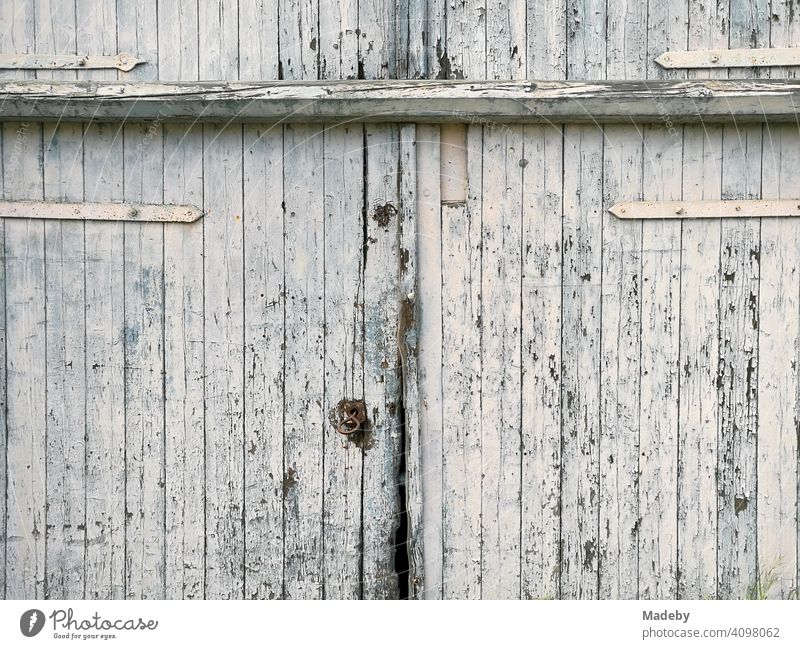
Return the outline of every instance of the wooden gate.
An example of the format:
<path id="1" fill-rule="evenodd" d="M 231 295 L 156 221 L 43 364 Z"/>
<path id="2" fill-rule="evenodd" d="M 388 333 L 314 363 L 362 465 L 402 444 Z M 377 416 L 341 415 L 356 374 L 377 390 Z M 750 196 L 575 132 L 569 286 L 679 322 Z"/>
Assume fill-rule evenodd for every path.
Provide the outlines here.
<path id="1" fill-rule="evenodd" d="M 727 50 L 798 46 L 795 0 L 629 3 L 622 0 L 515 0 L 505 3 L 381 0 L 367 3 L 237 0 L 8 2 L 0 10 L 2 161 L 0 339 L 0 516 L 0 586 L 6 598 L 724 598 L 796 596 L 799 580 L 800 222 L 786 216 L 800 197 L 796 69 Z M 614 204 L 642 201 L 671 205 L 673 218 L 622 218 Z M 722 201 L 734 218 L 692 219 L 688 201 Z M 710 50 L 703 70 L 663 67 L 686 59 L 677 51 Z M 746 200 L 786 201 L 751 218 L 737 215 Z M 197 206 L 204 217 L 180 217 L 167 205 Z"/>

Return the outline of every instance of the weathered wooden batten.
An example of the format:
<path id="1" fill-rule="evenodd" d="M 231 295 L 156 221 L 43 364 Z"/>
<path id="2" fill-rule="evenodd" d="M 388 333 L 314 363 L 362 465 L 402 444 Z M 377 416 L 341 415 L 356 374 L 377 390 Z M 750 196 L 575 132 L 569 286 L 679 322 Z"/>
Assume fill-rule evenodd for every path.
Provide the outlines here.
<path id="1" fill-rule="evenodd" d="M 0 120 L 158 121 L 205 122 L 463 122 L 470 123 L 571 122 L 580 123 L 649 122 L 728 122 L 795 121 L 800 99 L 800 82 L 790 80 L 619 81 L 390 81 L 270 82 L 176 82 L 172 83 L 15 81 L 0 83 Z"/>

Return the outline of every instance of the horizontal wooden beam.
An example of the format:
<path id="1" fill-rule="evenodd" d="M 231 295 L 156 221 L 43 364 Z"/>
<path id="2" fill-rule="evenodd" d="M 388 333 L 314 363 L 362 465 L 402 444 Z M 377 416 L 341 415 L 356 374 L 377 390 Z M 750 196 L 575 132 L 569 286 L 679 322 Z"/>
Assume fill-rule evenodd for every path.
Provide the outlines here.
<path id="1" fill-rule="evenodd" d="M 708 200 L 686 201 L 642 201 L 620 202 L 609 208 L 609 212 L 622 219 L 655 219 L 676 218 L 687 219 L 710 218 L 782 217 L 800 217 L 800 198 L 796 199 L 764 200 Z"/>
<path id="2" fill-rule="evenodd" d="M 610 81 L 368 81 L 227 83 L 223 82 L 128 83 L 102 82 L 7 81 L 0 83 L 0 120 L 141 121 L 174 121 L 319 122 L 338 123 L 348 121 L 451 122 L 495 124 L 529 122 L 661 122 L 666 123 L 796 121 L 800 98 L 800 80 L 774 80 Z"/>
<path id="3" fill-rule="evenodd" d="M 148 204 L 126 203 L 82 203 L 35 201 L 0 201 L 0 218 L 26 218 L 68 220 L 125 221 L 146 222 L 172 222 L 189 223 L 197 221 L 204 214 L 199 208 L 189 205 Z"/>

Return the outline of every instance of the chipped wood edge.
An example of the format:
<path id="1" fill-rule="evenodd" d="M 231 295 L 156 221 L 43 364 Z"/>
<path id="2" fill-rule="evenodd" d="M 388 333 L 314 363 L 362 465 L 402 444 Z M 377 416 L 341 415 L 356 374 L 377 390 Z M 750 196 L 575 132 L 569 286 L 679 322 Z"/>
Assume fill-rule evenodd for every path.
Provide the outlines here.
<path id="1" fill-rule="evenodd" d="M 0 218 L 26 218 L 62 220 L 105 221 L 160 222 L 192 223 L 200 219 L 204 214 L 198 207 L 191 205 L 179 205 L 128 203 L 92 203 L 35 201 L 0 201 Z"/>
<path id="2" fill-rule="evenodd" d="M 615 216 L 622 219 L 670 219 L 731 218 L 760 217 L 800 217 L 800 198 L 783 200 L 738 200 L 702 201 L 642 201 L 620 202 L 610 207 L 608 211 Z"/>

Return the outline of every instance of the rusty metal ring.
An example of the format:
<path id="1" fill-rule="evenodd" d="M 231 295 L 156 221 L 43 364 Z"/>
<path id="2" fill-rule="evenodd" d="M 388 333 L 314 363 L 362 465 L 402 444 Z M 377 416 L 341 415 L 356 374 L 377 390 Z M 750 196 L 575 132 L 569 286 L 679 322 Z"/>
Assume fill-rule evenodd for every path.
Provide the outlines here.
<path id="1" fill-rule="evenodd" d="M 341 401 L 337 408 L 338 421 L 335 426 L 336 431 L 343 435 L 348 436 L 353 434 L 359 431 L 366 420 L 366 409 L 363 401 Z"/>

